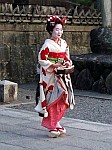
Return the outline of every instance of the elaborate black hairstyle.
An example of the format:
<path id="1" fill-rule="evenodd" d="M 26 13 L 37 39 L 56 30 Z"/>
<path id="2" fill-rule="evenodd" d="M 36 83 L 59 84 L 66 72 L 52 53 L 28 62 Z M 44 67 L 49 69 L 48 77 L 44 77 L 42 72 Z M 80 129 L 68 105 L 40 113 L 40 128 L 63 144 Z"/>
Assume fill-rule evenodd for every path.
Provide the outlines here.
<path id="1" fill-rule="evenodd" d="M 66 22 L 66 18 L 64 18 L 62 19 L 57 16 L 50 16 L 47 20 L 47 24 L 46 29 L 50 35 L 51 33 L 52 35 L 53 28 L 54 28 L 56 24 L 61 24 L 63 26 Z"/>

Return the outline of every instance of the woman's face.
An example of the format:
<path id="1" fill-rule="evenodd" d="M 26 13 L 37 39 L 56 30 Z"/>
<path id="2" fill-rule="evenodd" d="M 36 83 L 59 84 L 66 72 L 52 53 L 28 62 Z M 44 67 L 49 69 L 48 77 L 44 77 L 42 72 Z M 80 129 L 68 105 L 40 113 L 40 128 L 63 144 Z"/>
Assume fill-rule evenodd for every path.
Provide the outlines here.
<path id="1" fill-rule="evenodd" d="M 61 37 L 63 33 L 63 29 L 61 24 L 56 24 L 56 26 L 55 26 L 51 35 L 53 39 L 61 38 Z"/>

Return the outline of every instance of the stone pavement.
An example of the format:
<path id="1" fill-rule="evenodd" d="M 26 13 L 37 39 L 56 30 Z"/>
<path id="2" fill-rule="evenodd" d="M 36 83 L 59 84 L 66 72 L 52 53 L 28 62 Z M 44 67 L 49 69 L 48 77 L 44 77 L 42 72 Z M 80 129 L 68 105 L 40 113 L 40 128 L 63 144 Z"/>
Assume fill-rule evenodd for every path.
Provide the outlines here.
<path id="1" fill-rule="evenodd" d="M 4 105 L 1 105 L 0 108 L 0 150 L 41 150 L 45 149 L 52 150 L 100 150 L 112 150 L 112 125 L 86 121 L 76 119 L 64 118 L 62 119 L 62 123 L 67 130 L 67 134 L 59 137 L 57 138 L 49 138 L 47 135 L 47 131 L 45 128 L 41 127 L 41 118 L 39 117 L 38 116 L 37 112 L 34 112 L 17 109 L 8 108 Z"/>

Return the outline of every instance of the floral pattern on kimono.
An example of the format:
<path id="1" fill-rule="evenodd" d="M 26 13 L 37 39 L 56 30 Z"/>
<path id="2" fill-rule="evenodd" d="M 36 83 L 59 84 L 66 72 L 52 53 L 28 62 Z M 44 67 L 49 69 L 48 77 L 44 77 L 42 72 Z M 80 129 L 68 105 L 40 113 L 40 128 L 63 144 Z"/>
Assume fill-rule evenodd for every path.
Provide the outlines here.
<path id="1" fill-rule="evenodd" d="M 40 100 L 38 106 L 39 112 L 41 112 L 46 113 L 50 107 L 51 107 L 64 98 L 66 105 L 71 108 L 71 106 L 75 105 L 74 95 L 73 92 L 70 76 L 69 74 L 59 75 L 57 75 L 55 70 L 53 67 L 54 62 L 53 61 L 48 59 L 51 53 L 55 54 L 57 56 L 61 56 L 61 54 L 64 54 L 64 63 L 67 64 L 72 65 L 72 61 L 70 59 L 69 52 L 69 48 L 65 40 L 61 39 L 61 46 L 60 46 L 52 40 L 51 39 L 47 39 L 43 45 L 39 53 L 38 57 L 39 63 L 41 67 L 40 68 Z M 64 81 L 63 79 L 64 77 Z"/>

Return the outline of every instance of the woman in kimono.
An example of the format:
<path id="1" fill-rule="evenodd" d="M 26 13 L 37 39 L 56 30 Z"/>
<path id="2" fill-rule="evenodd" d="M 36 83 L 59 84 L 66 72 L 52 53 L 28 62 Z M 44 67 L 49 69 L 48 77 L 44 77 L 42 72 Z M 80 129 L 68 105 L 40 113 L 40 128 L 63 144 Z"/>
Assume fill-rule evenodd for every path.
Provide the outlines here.
<path id="1" fill-rule="evenodd" d="M 72 62 L 70 59 L 69 52 L 69 48 L 66 41 L 61 38 L 61 37 L 63 33 L 63 26 L 66 22 L 66 18 L 61 19 L 57 16 L 52 16 L 48 18 L 47 23 L 46 29 L 50 35 L 50 38 L 45 40 L 45 41 L 38 55 L 38 61 L 40 65 L 40 99 L 38 104 L 35 109 L 35 110 L 39 112 L 39 115 L 43 117 L 42 122 L 42 126 L 48 129 L 48 136 L 51 137 L 57 137 L 62 134 L 66 134 L 66 130 L 62 125 L 61 127 L 60 121 L 64 115 L 68 107 L 72 109 L 75 104 L 73 91 L 71 82 L 70 75 L 74 70 L 73 65 L 72 67 Z"/>

